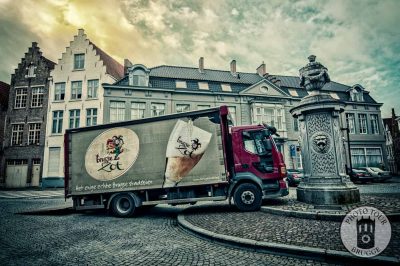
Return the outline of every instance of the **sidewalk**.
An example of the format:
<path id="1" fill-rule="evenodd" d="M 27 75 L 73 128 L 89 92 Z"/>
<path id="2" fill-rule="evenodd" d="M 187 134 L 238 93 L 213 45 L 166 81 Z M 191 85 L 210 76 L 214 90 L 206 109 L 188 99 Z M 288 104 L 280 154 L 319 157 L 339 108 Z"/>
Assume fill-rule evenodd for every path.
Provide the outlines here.
<path id="1" fill-rule="evenodd" d="M 398 196 L 392 197 L 388 195 L 382 196 L 376 195 L 372 196 L 362 195 L 362 203 L 350 206 L 347 209 L 369 204 L 385 212 L 391 222 L 392 235 L 389 245 L 379 256 L 372 258 L 359 258 L 348 252 L 342 243 L 340 235 L 341 220 L 337 218 L 349 210 L 329 212 L 323 209 L 324 214 L 333 215 L 333 219 L 318 219 L 318 216 L 304 216 L 304 218 L 294 217 L 296 212 L 308 212 L 314 214 L 322 210 L 309 211 L 309 206 L 298 203 L 291 197 L 287 199 L 268 201 L 262 211 L 256 212 L 240 212 L 233 206 L 229 206 L 227 202 L 213 203 L 190 207 L 184 212 L 178 216 L 178 224 L 196 234 L 211 240 L 268 252 L 289 253 L 296 255 L 318 258 L 323 261 L 367 265 L 400 265 L 400 222 L 393 221 L 390 215 L 397 217 L 395 212 L 399 212 L 400 205 Z M 270 213 L 265 211 L 265 207 L 283 212 Z"/>

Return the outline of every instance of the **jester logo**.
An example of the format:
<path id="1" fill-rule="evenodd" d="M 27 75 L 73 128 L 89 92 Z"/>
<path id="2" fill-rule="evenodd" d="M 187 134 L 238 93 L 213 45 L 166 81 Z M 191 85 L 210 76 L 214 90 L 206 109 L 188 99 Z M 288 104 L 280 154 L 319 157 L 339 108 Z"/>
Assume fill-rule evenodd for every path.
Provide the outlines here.
<path id="1" fill-rule="evenodd" d="M 192 139 L 190 144 L 182 140 L 181 136 L 179 136 L 178 140 L 177 138 L 178 146 L 179 147 L 176 147 L 180 152 L 182 155 L 186 155 L 187 156 L 192 157 L 193 152 L 200 148 L 201 146 L 201 144 L 198 138 Z"/>
<path id="2" fill-rule="evenodd" d="M 117 136 L 113 136 L 111 139 L 107 139 L 106 146 L 107 152 L 114 155 L 114 160 L 119 160 L 119 155 L 125 150 L 121 147 L 124 145 L 123 136 L 121 135 Z"/>

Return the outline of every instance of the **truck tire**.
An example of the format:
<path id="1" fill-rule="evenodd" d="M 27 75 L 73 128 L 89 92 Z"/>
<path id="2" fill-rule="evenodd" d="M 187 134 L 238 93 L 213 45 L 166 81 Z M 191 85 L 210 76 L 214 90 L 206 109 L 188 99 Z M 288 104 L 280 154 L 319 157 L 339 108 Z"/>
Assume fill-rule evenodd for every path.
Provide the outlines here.
<path id="1" fill-rule="evenodd" d="M 135 200 L 129 194 L 125 193 L 120 193 L 112 199 L 111 205 L 111 209 L 114 216 L 121 217 L 132 217 L 135 212 L 136 207 L 135 204 Z"/>
<path id="2" fill-rule="evenodd" d="M 235 205 L 236 205 L 239 210 L 247 212 L 250 211 L 255 211 L 260 209 L 262 201 L 262 195 L 261 191 L 256 185 L 249 183 L 243 183 L 238 186 L 235 191 L 233 196 Z"/>

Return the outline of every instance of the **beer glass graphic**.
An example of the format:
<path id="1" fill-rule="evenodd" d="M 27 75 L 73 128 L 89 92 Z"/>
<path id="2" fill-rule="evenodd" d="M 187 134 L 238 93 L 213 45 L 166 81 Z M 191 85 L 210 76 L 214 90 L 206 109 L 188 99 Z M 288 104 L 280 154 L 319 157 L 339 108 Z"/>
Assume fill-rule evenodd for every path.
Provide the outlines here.
<path id="1" fill-rule="evenodd" d="M 173 187 L 177 185 L 195 166 L 200 161 L 210 142 L 212 134 L 193 125 L 192 119 L 187 122 L 178 120 L 172 131 L 167 145 L 166 156 L 167 160 L 165 174 L 164 188 Z"/>

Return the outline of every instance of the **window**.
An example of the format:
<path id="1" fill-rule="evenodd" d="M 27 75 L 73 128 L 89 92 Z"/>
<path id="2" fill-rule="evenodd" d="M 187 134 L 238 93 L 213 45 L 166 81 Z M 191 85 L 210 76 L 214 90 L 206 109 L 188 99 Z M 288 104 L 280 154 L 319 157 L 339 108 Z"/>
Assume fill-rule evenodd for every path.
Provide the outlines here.
<path id="1" fill-rule="evenodd" d="M 95 79 L 97 80 L 88 80 L 87 97 L 88 98 L 95 98 L 99 97 L 97 95 L 99 80 Z"/>
<path id="2" fill-rule="evenodd" d="M 340 100 L 340 98 L 337 94 L 336 92 L 331 92 L 329 93 L 331 97 L 335 99 Z"/>
<path id="3" fill-rule="evenodd" d="M 293 118 L 293 127 L 295 132 L 298 132 L 299 131 L 299 127 L 298 118 Z"/>
<path id="4" fill-rule="evenodd" d="M 187 86 L 186 81 L 182 81 L 176 80 L 176 88 L 187 88 Z"/>
<path id="5" fill-rule="evenodd" d="M 302 161 L 302 157 L 300 148 L 298 145 L 296 148 L 296 158 L 295 156 L 296 169 L 303 169 Z"/>
<path id="6" fill-rule="evenodd" d="M 69 128 L 79 128 L 80 123 L 80 111 L 79 109 L 69 110 Z"/>
<path id="7" fill-rule="evenodd" d="M 360 134 L 365 134 L 369 133 L 367 131 L 367 118 L 366 114 L 359 114 L 358 117 L 359 115 L 360 130 Z"/>
<path id="8" fill-rule="evenodd" d="M 54 100 L 57 101 L 63 101 L 65 96 L 65 83 L 55 83 L 55 93 Z"/>
<path id="9" fill-rule="evenodd" d="M 49 152 L 48 171 L 48 175 L 51 176 L 57 176 L 59 175 L 60 161 L 61 148 L 59 147 L 49 147 Z"/>
<path id="10" fill-rule="evenodd" d="M 371 134 L 379 134 L 379 128 L 378 119 L 378 115 L 376 114 L 372 114 L 370 115 L 371 121 Z"/>
<path id="11" fill-rule="evenodd" d="M 83 54 L 75 54 L 74 57 L 74 69 L 76 70 L 80 69 L 84 69 L 85 57 L 85 55 Z"/>
<path id="12" fill-rule="evenodd" d="M 137 69 L 132 72 L 129 73 L 129 85 L 136 86 L 148 86 L 148 81 L 146 72 L 142 69 Z"/>
<path id="13" fill-rule="evenodd" d="M 355 117 L 353 113 L 346 113 L 346 120 L 347 126 L 349 130 L 350 135 L 351 134 L 355 134 Z"/>
<path id="14" fill-rule="evenodd" d="M 232 119 L 233 124 L 235 125 L 237 124 L 236 115 L 236 107 L 234 106 L 229 106 L 228 109 Z"/>
<path id="15" fill-rule="evenodd" d="M 279 130 L 286 130 L 285 115 L 284 110 L 282 107 L 276 106 L 255 106 L 253 109 L 253 123 L 266 123 L 269 125 L 274 126 Z"/>
<path id="16" fill-rule="evenodd" d="M 351 148 L 352 163 L 354 168 L 359 167 L 379 167 L 381 166 L 383 162 L 382 157 L 382 153 L 380 148 L 370 147 L 363 147 L 359 148 Z"/>
<path id="17" fill-rule="evenodd" d="M 24 108 L 26 107 L 27 95 L 27 88 L 16 88 L 15 106 L 15 108 Z"/>
<path id="18" fill-rule="evenodd" d="M 197 110 L 202 110 L 207 109 L 211 107 L 210 105 L 198 105 L 197 108 Z"/>
<path id="19" fill-rule="evenodd" d="M 190 111 L 190 105 L 188 104 L 177 104 L 176 107 L 176 112 L 178 113 Z"/>
<path id="20" fill-rule="evenodd" d="M 125 102 L 114 101 L 110 101 L 110 122 L 114 122 L 123 121 L 125 120 Z"/>
<path id="21" fill-rule="evenodd" d="M 221 84 L 222 91 L 229 92 L 233 91 L 231 89 L 231 88 L 230 84 Z"/>
<path id="22" fill-rule="evenodd" d="M 299 97 L 297 90 L 293 89 L 288 89 L 290 95 L 295 97 Z"/>
<path id="23" fill-rule="evenodd" d="M 82 95 L 82 81 L 75 81 L 71 82 L 71 98 L 72 100 L 77 99 L 81 99 Z"/>
<path id="24" fill-rule="evenodd" d="M 12 130 L 11 145 L 20 145 L 22 144 L 23 136 L 24 124 L 13 124 L 12 126 Z"/>
<path id="25" fill-rule="evenodd" d="M 152 103 L 151 106 L 151 114 L 153 117 L 158 116 L 164 115 L 165 113 L 165 104 L 159 103 Z"/>
<path id="26" fill-rule="evenodd" d="M 53 111 L 53 120 L 52 129 L 52 133 L 60 133 L 62 132 L 63 116 L 63 111 Z"/>
<path id="27" fill-rule="evenodd" d="M 86 109 L 86 126 L 92 126 L 97 125 L 97 108 L 89 108 L 91 109 Z"/>
<path id="28" fill-rule="evenodd" d="M 199 85 L 199 89 L 204 90 L 209 90 L 209 87 L 207 82 L 199 82 L 198 85 Z"/>
<path id="29" fill-rule="evenodd" d="M 31 78 L 36 77 L 35 72 L 36 66 L 35 66 L 31 63 L 28 68 L 27 74 L 26 76 L 27 78 Z"/>
<path id="30" fill-rule="evenodd" d="M 44 87 L 36 87 L 32 88 L 32 98 L 31 107 L 42 107 L 43 105 L 44 91 Z"/>
<path id="31" fill-rule="evenodd" d="M 145 111 L 146 107 L 145 103 L 133 102 L 131 104 L 131 118 L 132 120 L 136 119 L 140 119 L 145 117 Z"/>
<path id="32" fill-rule="evenodd" d="M 30 125 L 29 123 L 29 128 L 28 143 L 29 145 L 34 144 L 39 144 L 40 142 L 40 137 L 41 123 L 31 123 Z"/>
<path id="33" fill-rule="evenodd" d="M 350 91 L 350 95 L 351 101 L 355 101 L 359 102 L 364 101 L 363 96 L 363 92 L 361 91 L 355 90 L 357 89 L 353 89 Z"/>

